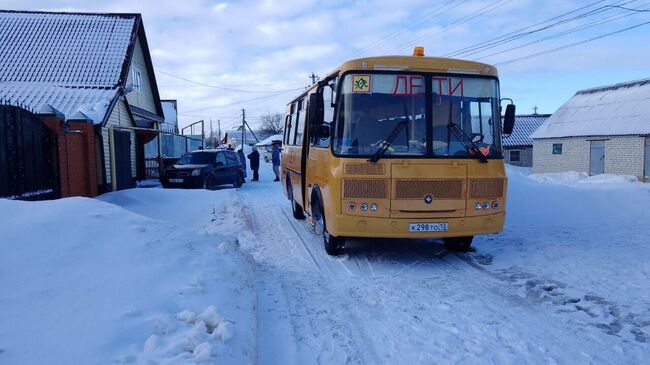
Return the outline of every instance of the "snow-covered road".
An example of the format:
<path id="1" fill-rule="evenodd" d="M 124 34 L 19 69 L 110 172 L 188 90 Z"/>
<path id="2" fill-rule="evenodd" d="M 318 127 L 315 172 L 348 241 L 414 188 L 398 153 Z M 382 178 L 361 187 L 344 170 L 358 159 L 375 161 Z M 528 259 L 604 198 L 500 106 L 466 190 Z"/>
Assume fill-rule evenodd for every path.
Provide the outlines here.
<path id="1" fill-rule="evenodd" d="M 134 189 L 104 195 L 97 199 L 74 198 L 48 202 L 0 201 L 0 324 L 0 364 L 65 364 L 75 363 L 202 364 L 210 363 L 257 364 L 435 364 L 643 364 L 650 358 L 650 216 L 650 185 L 600 178 L 569 175 L 528 177 L 528 171 L 510 168 L 508 214 L 505 232 L 475 239 L 475 253 L 449 254 L 438 240 L 408 240 L 372 239 L 348 241 L 345 254 L 334 259 L 326 254 L 320 240 L 305 221 L 294 220 L 279 183 L 271 181 L 271 168 L 264 163 L 260 183 L 247 182 L 242 189 L 225 188 L 213 191 Z"/>
<path id="2" fill-rule="evenodd" d="M 491 270 L 493 256 L 482 253 L 481 246 L 500 246 L 500 236 L 484 237 L 477 240 L 478 252 L 462 255 L 449 254 L 439 242 L 406 240 L 353 240 L 347 247 L 347 254 L 339 258 L 327 257 L 320 240 L 305 221 L 295 221 L 278 183 L 263 182 L 248 185 L 238 192 L 254 239 L 242 241 L 244 247 L 252 253 L 258 266 L 258 359 L 261 364 L 288 363 L 437 363 L 492 363 L 496 364 L 547 363 L 616 363 L 640 362 L 650 354 L 647 342 L 648 323 L 642 322 L 643 313 L 637 313 L 638 319 L 623 320 L 619 306 L 596 294 L 585 292 L 587 298 L 568 294 L 580 290 L 564 283 L 564 278 L 554 278 L 521 269 L 525 261 L 516 266 Z M 537 244 L 544 244 L 554 232 L 526 232 L 537 236 Z M 649 297 L 643 294 L 644 305 Z"/>

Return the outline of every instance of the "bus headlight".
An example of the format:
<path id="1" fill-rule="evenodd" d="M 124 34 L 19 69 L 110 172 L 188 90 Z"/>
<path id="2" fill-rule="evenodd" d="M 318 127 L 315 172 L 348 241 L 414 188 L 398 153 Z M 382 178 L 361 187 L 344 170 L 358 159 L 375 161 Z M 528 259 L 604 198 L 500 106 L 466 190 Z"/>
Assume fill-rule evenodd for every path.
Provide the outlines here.
<path id="1" fill-rule="evenodd" d="M 353 211 L 357 208 L 356 207 L 355 203 L 351 202 L 348 205 L 348 210 Z"/>
<path id="2" fill-rule="evenodd" d="M 494 209 L 498 209 L 500 205 L 498 201 L 494 201 L 493 203 L 492 201 L 492 208 Z"/>
<path id="3" fill-rule="evenodd" d="M 481 210 L 482 208 L 482 207 L 481 203 L 476 203 L 475 206 L 475 210 Z"/>
<path id="4" fill-rule="evenodd" d="M 371 212 L 375 212 L 379 209 L 378 208 L 377 204 L 373 203 L 370 206 L 370 207 Z"/>
<path id="5" fill-rule="evenodd" d="M 360 206 L 360 210 L 364 212 L 368 210 L 368 205 L 366 203 L 362 203 Z"/>
<path id="6" fill-rule="evenodd" d="M 490 204 L 488 202 L 484 202 L 482 208 L 486 210 L 490 208 Z"/>

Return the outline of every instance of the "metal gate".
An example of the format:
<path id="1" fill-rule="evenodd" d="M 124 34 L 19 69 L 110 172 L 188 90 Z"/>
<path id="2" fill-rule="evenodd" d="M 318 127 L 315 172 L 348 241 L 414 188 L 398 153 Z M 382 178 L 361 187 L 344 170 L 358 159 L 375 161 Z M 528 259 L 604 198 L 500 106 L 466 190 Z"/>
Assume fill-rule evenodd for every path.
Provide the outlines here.
<path id="1" fill-rule="evenodd" d="M 605 141 L 591 141 L 590 146 L 590 175 L 604 174 L 605 145 Z"/>
<path id="2" fill-rule="evenodd" d="M 134 186 L 134 181 L 132 177 L 131 164 L 131 140 L 129 131 L 122 131 L 114 130 L 113 133 L 114 142 L 115 160 L 116 186 L 118 191 L 119 190 L 131 188 Z"/>
<path id="3" fill-rule="evenodd" d="M 53 132 L 48 129 L 41 120 L 29 111 L 13 105 L 0 105 L 0 197 L 6 198 L 32 200 L 58 198 L 59 194 L 57 167 L 57 159 L 56 138 Z"/>

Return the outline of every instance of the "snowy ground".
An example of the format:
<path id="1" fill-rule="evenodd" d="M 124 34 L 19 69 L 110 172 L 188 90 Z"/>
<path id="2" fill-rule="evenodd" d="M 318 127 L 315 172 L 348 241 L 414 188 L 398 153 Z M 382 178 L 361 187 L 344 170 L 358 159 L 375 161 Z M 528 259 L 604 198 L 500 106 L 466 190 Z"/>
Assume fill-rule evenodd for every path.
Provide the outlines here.
<path id="1" fill-rule="evenodd" d="M 449 254 L 437 240 L 353 240 L 344 256 L 330 259 L 324 252 L 321 241 L 304 221 L 295 221 L 268 165 L 264 164 L 260 183 L 247 182 L 241 190 L 223 189 L 214 192 L 144 188 L 108 194 L 96 200 L 78 198 L 36 203 L 0 201 L 0 291 L 0 364 L 49 364 L 160 363 L 361 364 L 416 363 L 519 364 L 523 363 L 620 364 L 645 363 L 650 354 L 650 186 L 615 177 L 590 178 L 578 174 L 532 175 L 526 169 L 510 169 L 508 216 L 504 233 L 475 239 L 476 253 Z"/>

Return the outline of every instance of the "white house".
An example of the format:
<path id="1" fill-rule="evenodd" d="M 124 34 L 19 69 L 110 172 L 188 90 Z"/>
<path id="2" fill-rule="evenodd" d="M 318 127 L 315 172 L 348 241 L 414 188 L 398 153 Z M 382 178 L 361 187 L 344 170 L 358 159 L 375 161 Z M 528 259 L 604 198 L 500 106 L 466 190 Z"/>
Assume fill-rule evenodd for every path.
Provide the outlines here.
<path id="1" fill-rule="evenodd" d="M 593 175 L 605 173 L 637 176 L 648 181 L 650 173 L 650 79 L 644 79 L 579 91 L 563 105 L 541 126 L 531 136 L 533 143 L 533 168 L 535 173 L 573 171 L 586 172 Z"/>

